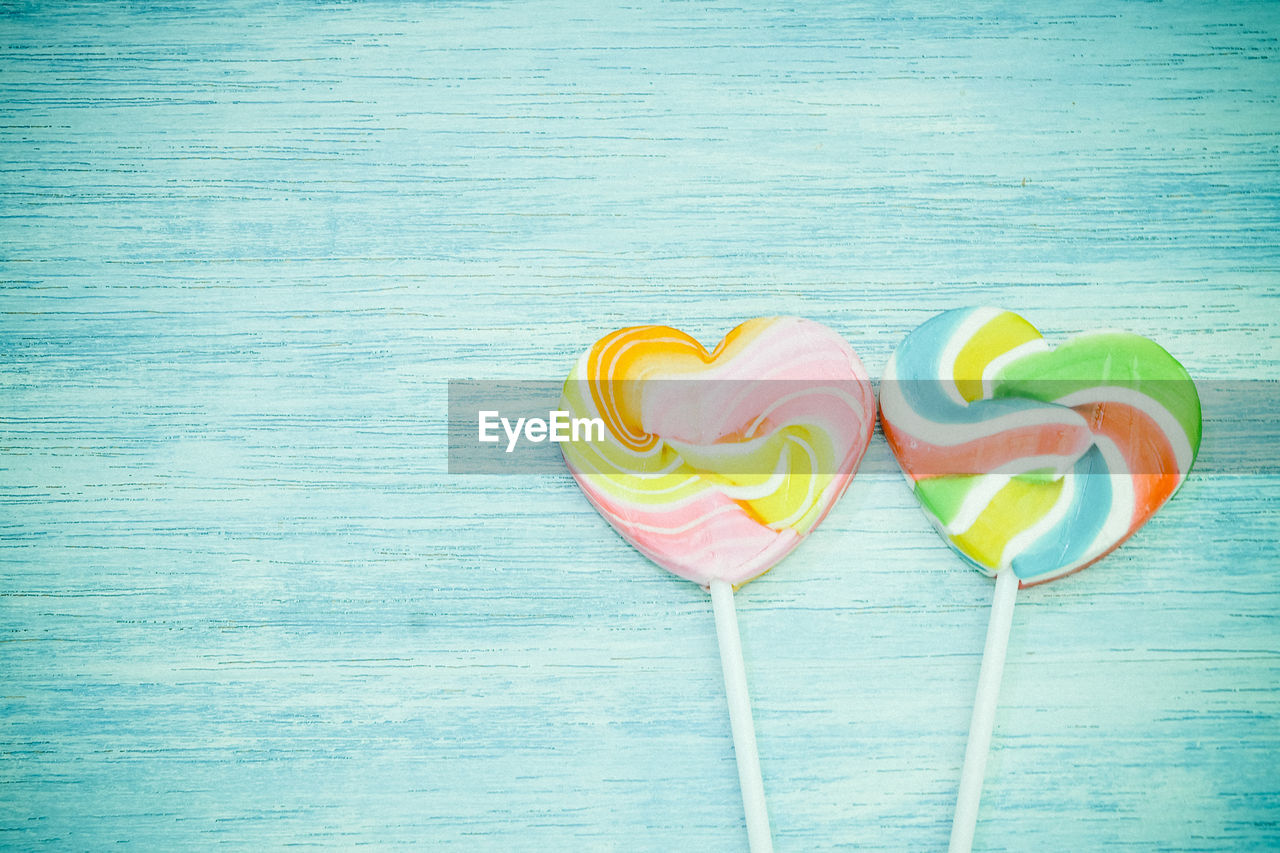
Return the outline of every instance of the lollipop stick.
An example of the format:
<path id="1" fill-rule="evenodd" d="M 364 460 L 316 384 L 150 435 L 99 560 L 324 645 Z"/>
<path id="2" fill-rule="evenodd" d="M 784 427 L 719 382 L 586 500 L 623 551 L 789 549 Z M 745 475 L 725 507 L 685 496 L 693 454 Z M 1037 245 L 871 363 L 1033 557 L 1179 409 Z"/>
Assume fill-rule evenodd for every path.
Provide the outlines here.
<path id="1" fill-rule="evenodd" d="M 982 785 L 994 724 L 994 720 L 1018 585 L 1018 580 L 1012 569 L 1007 568 L 998 573 L 965 756 L 948 853 L 969 853 L 975 832 Z"/>
<path id="2" fill-rule="evenodd" d="M 761 771 L 748 692 L 732 586 L 725 581 L 713 580 L 710 587 L 729 709 L 730 720 L 744 806 L 750 853 L 772 853 L 772 844 Z"/>

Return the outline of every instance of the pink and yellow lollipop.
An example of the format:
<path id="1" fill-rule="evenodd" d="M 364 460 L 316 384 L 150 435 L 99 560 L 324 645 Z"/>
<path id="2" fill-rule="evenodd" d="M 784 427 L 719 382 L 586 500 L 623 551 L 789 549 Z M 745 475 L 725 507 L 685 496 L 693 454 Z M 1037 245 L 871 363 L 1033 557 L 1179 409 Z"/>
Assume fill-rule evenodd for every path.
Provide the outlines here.
<path id="1" fill-rule="evenodd" d="M 658 565 L 710 589 L 713 601 L 751 850 L 770 851 L 771 840 L 733 600 L 733 589 L 768 571 L 813 531 L 848 487 L 872 434 L 875 398 L 865 370 L 848 343 L 823 325 L 791 316 L 751 319 L 735 328 L 711 352 L 686 333 L 663 325 L 625 328 L 604 336 L 579 358 L 565 383 L 561 406 L 576 420 L 599 420 L 605 427 L 602 441 L 581 440 L 562 445 L 567 465 L 593 506 L 627 540 Z"/>
<path id="2" fill-rule="evenodd" d="M 793 317 L 751 319 L 735 328 L 710 353 L 689 335 L 665 326 L 630 327 L 604 336 L 580 357 L 565 384 L 563 406 L 576 418 L 600 418 L 606 425 L 605 441 L 564 444 L 566 462 L 590 501 L 622 536 L 661 567 L 704 586 L 717 579 L 738 586 L 769 570 L 815 528 L 847 488 L 870 439 L 874 421 L 874 395 L 863 366 L 846 342 L 823 325 Z"/>

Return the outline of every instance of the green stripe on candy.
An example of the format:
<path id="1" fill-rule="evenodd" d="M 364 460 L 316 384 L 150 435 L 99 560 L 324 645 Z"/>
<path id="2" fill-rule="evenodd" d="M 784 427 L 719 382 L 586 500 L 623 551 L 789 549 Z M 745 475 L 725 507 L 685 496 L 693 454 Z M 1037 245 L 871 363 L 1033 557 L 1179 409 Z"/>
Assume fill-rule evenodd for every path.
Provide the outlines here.
<path id="1" fill-rule="evenodd" d="M 931 478 L 918 481 L 915 486 L 915 495 L 922 505 L 944 524 L 948 524 L 956 517 L 965 498 L 981 478 L 973 475 L 958 475 Z"/>
<path id="2" fill-rule="evenodd" d="M 1107 332 L 1076 337 L 1051 351 L 1030 354 L 1013 362 L 1000 371 L 993 388 L 994 397 L 1024 397 L 1050 402 L 1074 392 L 1102 385 L 1125 387 L 1149 396 L 1171 413 L 1183 429 L 1194 453 L 1198 449 L 1201 437 L 1201 409 L 1197 392 L 1189 374 L 1175 358 L 1155 342 L 1141 336 L 1117 332 Z"/>

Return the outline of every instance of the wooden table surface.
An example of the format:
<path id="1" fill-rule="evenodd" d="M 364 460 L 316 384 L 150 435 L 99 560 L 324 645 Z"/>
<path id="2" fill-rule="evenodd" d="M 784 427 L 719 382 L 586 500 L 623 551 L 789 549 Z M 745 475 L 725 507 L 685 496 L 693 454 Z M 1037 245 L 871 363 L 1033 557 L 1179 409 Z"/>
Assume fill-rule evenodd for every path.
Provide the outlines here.
<path id="1" fill-rule="evenodd" d="M 874 4 L 476 2 L 431 3 L 9 4 L 0 19 L 0 843 L 13 849 L 416 846 L 482 850 L 744 850 L 745 834 L 708 596 L 655 568 L 609 530 L 566 475 L 451 476 L 444 455 L 446 381 L 461 378 L 559 378 L 597 336 L 625 324 L 669 322 L 712 343 L 743 318 L 788 312 L 828 323 L 855 346 L 874 376 L 907 331 L 943 308 L 991 302 L 1022 312 L 1052 340 L 1100 326 L 1153 336 L 1187 365 L 1206 395 L 1205 455 L 1185 487 L 1145 529 L 1095 568 L 1020 595 L 976 842 L 979 850 L 1248 850 L 1280 847 L 1280 473 L 1246 459 L 1266 444 L 1224 444 L 1239 411 L 1213 402 L 1213 389 L 1233 382 L 1272 421 L 1280 355 L 1280 5 L 1269 3 L 1012 4 L 961 14 L 936 1 L 889 13 Z M 935 537 L 876 435 L 863 473 L 812 540 L 736 596 L 777 849 L 935 850 L 945 847 L 992 588 Z"/>

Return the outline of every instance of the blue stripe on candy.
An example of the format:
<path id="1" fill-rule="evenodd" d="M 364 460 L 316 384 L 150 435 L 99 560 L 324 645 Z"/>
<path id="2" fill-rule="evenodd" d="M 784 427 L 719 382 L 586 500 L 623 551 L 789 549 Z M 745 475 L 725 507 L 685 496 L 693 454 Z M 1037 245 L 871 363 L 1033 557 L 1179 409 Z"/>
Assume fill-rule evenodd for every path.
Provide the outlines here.
<path id="1" fill-rule="evenodd" d="M 1113 494 L 1109 469 L 1100 450 L 1095 445 L 1079 459 L 1074 468 L 1073 495 L 1067 513 L 1057 524 L 1038 539 L 1023 553 L 1014 558 L 1011 565 L 1016 575 L 1022 580 L 1031 580 L 1058 572 L 1064 567 L 1073 565 L 1092 556 L 1086 552 L 1102 528 L 1112 508 Z"/>

